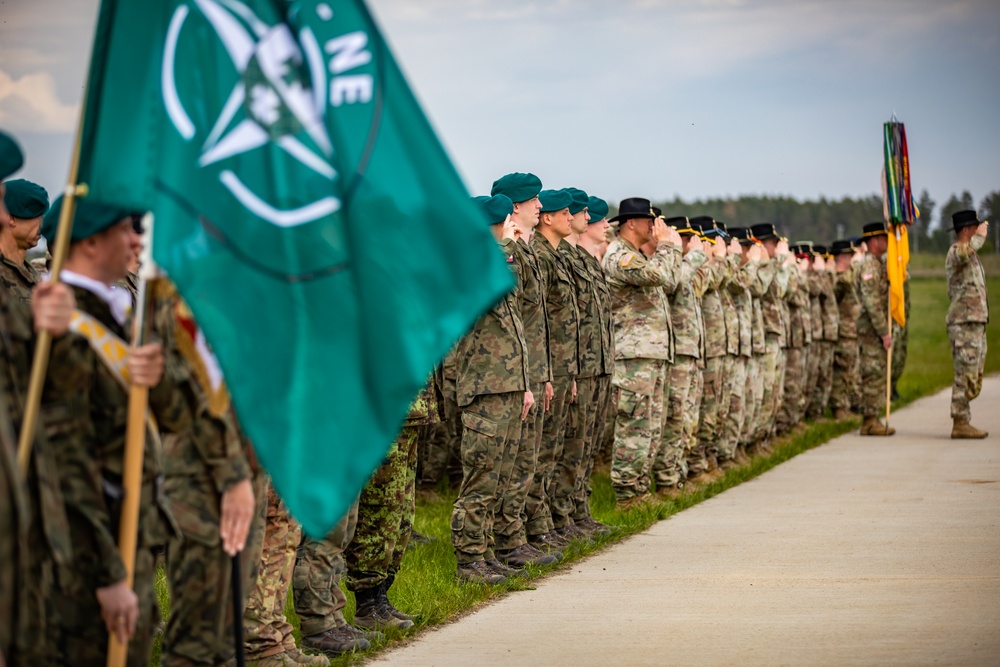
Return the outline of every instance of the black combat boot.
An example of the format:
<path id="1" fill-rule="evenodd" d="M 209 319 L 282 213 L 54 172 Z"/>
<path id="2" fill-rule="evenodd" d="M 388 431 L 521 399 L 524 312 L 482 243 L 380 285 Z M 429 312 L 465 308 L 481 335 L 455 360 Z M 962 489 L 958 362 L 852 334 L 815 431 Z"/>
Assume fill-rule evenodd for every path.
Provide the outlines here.
<path id="1" fill-rule="evenodd" d="M 399 618 L 392 614 L 394 607 L 390 604 L 386 595 L 387 582 L 383 581 L 380 585 L 355 592 L 356 602 L 356 609 L 354 624 L 361 628 L 372 630 L 381 630 L 391 628 L 401 630 L 409 629 L 414 625 L 413 621 Z"/>

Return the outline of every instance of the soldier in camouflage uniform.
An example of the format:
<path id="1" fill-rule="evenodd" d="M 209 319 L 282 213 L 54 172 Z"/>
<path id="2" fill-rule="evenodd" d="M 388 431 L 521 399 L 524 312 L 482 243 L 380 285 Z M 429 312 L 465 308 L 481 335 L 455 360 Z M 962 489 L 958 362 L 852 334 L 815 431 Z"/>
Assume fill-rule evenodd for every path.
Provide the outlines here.
<path id="1" fill-rule="evenodd" d="M 810 388 L 809 404 L 806 412 L 807 418 L 814 419 L 820 418 L 825 413 L 829 400 L 833 379 L 834 350 L 838 341 L 839 311 L 834 290 L 835 276 L 832 264 L 833 256 L 828 254 L 826 246 L 813 246 L 816 257 L 813 267 L 813 275 L 818 285 L 819 293 L 819 303 L 822 327 L 822 338 L 818 341 L 814 341 L 814 350 L 818 358 L 816 366 L 815 384 Z"/>
<path id="2" fill-rule="evenodd" d="M 570 207 L 573 196 L 564 191 L 544 190 L 539 195 L 542 206 L 538 231 L 532 239 L 531 244 L 537 255 L 543 283 L 547 286 L 545 301 L 549 337 L 553 394 L 549 412 L 545 415 L 535 474 L 529 488 L 526 510 L 527 521 L 526 528 L 529 541 L 541 548 L 560 548 L 568 544 L 568 540 L 557 532 L 552 515 L 556 489 L 554 479 L 557 465 L 562 458 L 570 405 L 575 395 L 575 379 L 579 371 L 579 315 L 573 271 L 567 264 L 559 248 L 569 244 L 564 240 L 572 233 Z"/>
<path id="3" fill-rule="evenodd" d="M 763 310 L 763 297 L 767 294 L 774 279 L 774 267 L 762 242 L 754 236 L 752 227 L 750 233 L 761 254 L 756 279 L 750 286 L 752 313 L 752 349 L 753 355 L 748 362 L 746 391 L 745 396 L 746 408 L 742 439 L 746 450 L 756 443 L 758 426 L 763 408 L 764 391 L 763 370 L 763 361 L 767 351 Z"/>
<path id="4" fill-rule="evenodd" d="M 723 426 L 727 450 L 732 452 L 731 459 L 739 464 L 747 460 L 742 446 L 744 426 L 748 407 L 747 378 L 748 369 L 753 355 L 753 299 L 749 286 L 757 282 L 757 272 L 761 256 L 761 248 L 753 241 L 749 228 L 733 227 L 729 231 L 733 238 L 731 246 L 732 258 L 736 264 L 733 275 L 727 287 L 732 296 L 734 311 L 737 315 L 739 338 L 739 350 L 731 372 L 728 376 L 731 389 L 728 417 Z M 723 467 L 730 467 L 732 462 L 728 461 Z"/>
<path id="5" fill-rule="evenodd" d="M 418 441 L 418 464 L 419 486 L 423 489 L 433 489 L 445 475 L 454 480 L 461 477 L 460 448 L 462 427 L 459 408 L 456 401 L 455 386 L 456 374 L 455 347 L 445 357 L 436 372 L 441 389 L 441 422 L 426 426 Z"/>
<path id="6" fill-rule="evenodd" d="M 73 553 L 54 447 L 79 383 L 73 337 L 65 335 L 75 302 L 68 286 L 43 283 L 35 288 L 30 309 L 25 301 L 4 290 L 0 292 L 0 336 L 3 360 L 0 376 L 0 536 L 0 658 L 10 666 L 60 663 L 58 615 L 61 603 L 53 588 L 61 570 L 69 565 Z M 36 330 L 47 330 L 54 336 L 48 377 L 26 477 L 18 469 L 16 460 L 17 436 L 23 413 L 32 356 L 33 340 L 32 319 Z M 6 217 L 3 180 L 21 166 L 24 159 L 14 140 L 0 132 L 0 219 Z"/>
<path id="7" fill-rule="evenodd" d="M 839 313 L 838 340 L 834 355 L 834 372 L 830 403 L 833 410 L 834 418 L 838 420 L 850 418 L 853 396 L 860 381 L 859 375 L 860 350 L 857 338 L 857 321 L 861 306 L 856 287 L 856 273 L 863 257 L 861 253 L 850 240 L 838 240 L 833 244 L 832 249 L 835 259 L 836 280 L 835 291 Z"/>
<path id="8" fill-rule="evenodd" d="M 7 220 L 0 223 L 0 287 L 11 292 L 18 298 L 28 301 L 31 289 L 38 283 L 39 273 L 26 260 L 26 252 L 36 246 L 40 238 L 40 225 L 49 205 L 48 194 L 40 185 L 22 179 L 5 182 L 4 202 L 9 214 Z"/>
<path id="9" fill-rule="evenodd" d="M 496 513 L 494 525 L 494 544 L 496 557 L 508 567 L 519 569 L 529 564 L 542 565 L 554 563 L 561 553 L 544 553 L 528 542 L 526 527 L 526 506 L 530 486 L 534 480 L 547 403 L 552 394 L 549 348 L 549 334 L 545 303 L 547 289 L 535 248 L 527 242 L 539 221 L 541 181 L 533 174 L 511 173 L 494 182 L 491 194 L 508 196 L 513 202 L 512 222 L 521 230 L 518 239 L 509 238 L 501 240 L 501 248 L 512 259 L 511 266 L 518 278 L 517 298 L 527 352 L 530 388 L 538 403 L 523 423 L 521 439 L 514 462 L 507 491 L 501 500 L 500 510 Z"/>
<path id="10" fill-rule="evenodd" d="M 672 326 L 673 362 L 666 368 L 667 378 L 663 401 L 662 429 L 660 445 L 652 466 L 652 474 L 656 482 L 657 492 L 662 498 L 675 497 L 687 478 L 687 465 L 686 454 L 694 449 L 700 405 L 700 369 L 704 353 L 704 326 L 701 308 L 701 298 L 714 277 L 703 243 L 686 216 L 668 218 L 665 223 L 678 231 L 682 241 L 682 258 L 680 271 L 673 290 L 668 293 Z M 655 247 L 647 246 L 653 255 Z"/>
<path id="11" fill-rule="evenodd" d="M 508 294 L 479 319 L 469 333 L 460 341 L 457 353 L 457 400 L 462 412 L 463 434 L 462 445 L 463 479 L 451 518 L 452 541 L 458 562 L 457 576 L 460 582 L 504 583 L 512 570 L 496 560 L 489 544 L 494 515 L 498 512 L 507 489 L 500 486 L 502 479 L 509 483 L 521 438 L 521 428 L 534 404 L 528 373 L 528 355 L 515 294 Z M 495 237 L 517 240 L 521 235 L 520 229 L 509 220 L 514 205 L 505 195 L 496 195 L 482 203 Z"/>
<path id="12" fill-rule="evenodd" d="M 878 420 L 880 406 L 884 405 L 887 367 L 887 352 L 891 346 L 891 328 L 888 318 L 889 289 L 885 255 L 888 245 L 886 226 L 881 221 L 864 225 L 864 238 L 869 250 L 858 269 L 857 286 L 862 306 L 858 321 L 858 338 L 860 346 L 860 362 L 862 373 L 862 412 L 864 419 L 860 435 L 893 435 L 896 431 Z"/>
<path id="13" fill-rule="evenodd" d="M 104 662 L 109 630 L 123 638 L 129 636 L 128 665 L 148 665 L 154 632 L 159 619 L 154 584 L 156 554 L 178 530 L 162 490 L 162 446 L 155 434 L 147 432 L 143 464 L 140 513 L 133 588 L 125 582 L 125 568 L 117 548 L 118 518 L 116 508 L 123 494 L 122 479 L 129 382 L 149 387 L 149 405 L 161 430 L 178 434 L 191 427 L 193 406 L 176 384 L 177 365 L 165 362 L 163 347 L 158 343 L 128 349 L 130 294 L 111 286 L 126 275 L 129 260 L 141 243 L 127 212 L 84 199 L 77 203 L 69 256 L 60 278 L 73 288 L 78 310 L 89 322 L 73 340 L 80 358 L 77 406 L 55 445 L 74 549 L 72 562 L 59 582 L 61 648 L 64 659 L 89 665 Z M 109 348 L 102 333 L 115 338 L 127 355 L 127 377 L 100 356 L 97 350 Z M 51 244 L 54 238 L 62 202 L 59 198 L 45 218 L 42 231 Z M 170 332 L 160 331 L 159 335 L 169 339 Z"/>
<path id="14" fill-rule="evenodd" d="M 413 627 L 413 617 L 396 609 L 388 599 L 388 592 L 399 570 L 410 535 L 415 513 L 416 446 L 421 427 L 440 422 L 440 391 L 433 373 L 427 383 L 412 403 L 403 426 L 383 462 L 363 489 L 358 502 L 356 531 L 345 552 L 347 568 L 346 586 L 356 597 L 355 625 L 372 630 L 387 628 L 403 630 Z"/>
<path id="15" fill-rule="evenodd" d="M 946 320 L 954 363 L 954 381 L 952 390 L 951 413 L 953 421 L 952 438 L 961 439 L 968 438 L 977 439 L 987 437 L 988 433 L 972 426 L 970 404 L 981 392 L 987 345 L 985 328 L 989 321 L 989 314 L 985 272 L 977 254 L 988 234 L 988 222 L 980 222 L 975 211 L 965 210 L 953 214 L 953 224 L 957 237 L 946 258 L 946 267 L 950 304 Z"/>
<path id="16" fill-rule="evenodd" d="M 565 266 L 569 268 L 575 288 L 578 318 L 578 372 L 574 379 L 576 393 L 568 408 L 566 431 L 561 455 L 557 461 L 553 478 L 552 517 L 557 533 L 565 539 L 588 538 L 591 533 L 575 526 L 573 519 L 579 483 L 585 474 L 588 454 L 593 440 L 598 408 L 597 397 L 598 388 L 597 375 L 600 371 L 602 340 L 601 333 L 602 317 L 596 280 L 577 245 L 579 236 L 587 231 L 589 220 L 589 194 L 577 188 L 566 188 L 572 199 L 569 211 L 572 216 L 571 233 L 557 248 Z"/>
<path id="17" fill-rule="evenodd" d="M 614 367 L 614 341 L 611 293 L 599 258 L 609 225 L 606 219 L 609 208 L 604 200 L 591 196 L 588 200 L 588 213 L 590 217 L 586 231 L 579 238 L 578 249 L 583 260 L 592 275 L 597 292 L 597 312 L 600 344 L 597 359 L 595 402 L 595 424 L 592 436 L 585 453 L 585 468 L 577 482 L 573 520 L 576 526 L 593 534 L 606 534 L 610 532 L 609 528 L 593 518 L 590 507 L 591 477 L 604 434 L 604 430 L 611 404 L 611 384 Z"/>
<path id="18" fill-rule="evenodd" d="M 752 226 L 753 235 L 762 242 L 768 254 L 773 275 L 768 288 L 761 299 L 761 306 L 764 323 L 766 352 L 761 361 L 760 377 L 756 380 L 764 384 L 760 412 L 757 416 L 754 437 L 759 446 L 766 447 L 764 443 L 772 432 L 778 407 L 783 399 L 784 373 L 784 350 L 786 346 L 782 304 L 785 298 L 790 280 L 788 245 L 777 233 L 773 224 L 765 223 Z"/>
<path id="19" fill-rule="evenodd" d="M 733 391 L 738 394 L 738 402 L 742 420 L 742 399 L 745 380 L 740 383 L 737 391 L 732 377 L 738 372 L 736 368 L 740 364 L 740 322 L 733 295 L 741 289 L 745 276 L 740 270 L 742 252 L 739 243 L 731 237 L 725 223 L 716 220 L 716 232 L 710 234 L 716 235 L 718 244 L 727 244 L 723 261 L 723 277 L 719 292 L 721 299 L 726 332 L 726 352 L 723 358 L 716 424 L 712 449 L 720 470 L 725 470 L 732 466 L 736 453 L 737 438 L 730 438 L 731 411 L 733 407 Z"/>
<path id="20" fill-rule="evenodd" d="M 797 244 L 790 250 L 795 257 L 794 284 L 786 301 L 788 306 L 788 334 L 789 346 L 786 350 L 786 374 L 784 388 L 785 399 L 779 412 L 777 422 L 777 431 L 784 434 L 804 420 L 806 404 L 808 368 L 812 345 L 812 328 L 811 305 L 809 291 L 809 268 L 812 257 L 812 248 L 810 243 Z"/>
<path id="21" fill-rule="evenodd" d="M 651 467 L 659 448 L 663 422 L 662 410 L 667 368 L 673 360 L 673 337 L 669 303 L 665 295 L 676 288 L 682 260 L 679 234 L 654 215 L 648 200 L 639 197 L 622 200 L 618 214 L 609 222 L 619 222 L 618 238 L 610 245 L 602 263 L 611 291 L 615 325 L 615 369 L 613 382 L 619 389 L 615 434 L 615 446 L 611 476 L 619 506 L 627 508 L 645 501 L 649 488 Z M 647 258 L 638 248 L 652 239 L 657 245 L 652 257 Z"/>
<path id="22" fill-rule="evenodd" d="M 240 570 L 244 581 L 243 590 L 249 590 L 256 579 L 260 556 L 244 549 L 251 531 L 262 531 L 265 487 L 248 442 L 242 438 L 224 388 L 212 387 L 205 362 L 196 349 L 197 334 L 192 332 L 193 317 L 173 287 L 162 282 L 157 290 L 156 319 L 159 331 L 173 330 L 171 355 L 178 368 L 175 380 L 195 407 L 192 429 L 164 436 L 164 488 L 180 533 L 172 537 L 167 546 L 166 574 L 171 593 L 171 613 L 163 638 L 162 665 L 223 665 L 235 655 L 231 590 L 232 557 L 241 552 Z"/>

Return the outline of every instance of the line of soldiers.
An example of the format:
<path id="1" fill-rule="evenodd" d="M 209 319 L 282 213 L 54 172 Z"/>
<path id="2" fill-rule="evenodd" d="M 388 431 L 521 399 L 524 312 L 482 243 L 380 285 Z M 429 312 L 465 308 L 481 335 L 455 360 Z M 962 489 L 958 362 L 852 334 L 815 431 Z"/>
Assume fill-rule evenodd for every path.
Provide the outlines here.
<path id="1" fill-rule="evenodd" d="M 676 497 L 683 485 L 712 481 L 802 422 L 823 417 L 829 407 L 836 419 L 863 414 L 862 435 L 892 435 L 895 431 L 877 419 L 883 402 L 888 351 L 892 340 L 888 310 L 887 231 L 883 222 L 867 224 L 859 238 L 837 240 L 829 248 L 804 241 L 790 246 L 770 223 L 732 229 L 710 217 L 666 217 L 642 197 L 623 200 L 618 215 L 607 220 L 607 203 L 576 188 L 546 191 L 533 173 L 511 173 L 495 181 L 491 195 L 477 198 L 517 281 L 517 289 L 487 313 L 457 345 L 441 367 L 445 420 L 421 442 L 422 483 L 433 486 L 444 474 L 461 475 L 451 525 L 459 580 L 499 584 L 526 566 L 555 562 L 570 543 L 610 531 L 590 516 L 590 478 L 608 432 L 612 440 L 611 476 L 619 507 L 630 508 L 650 500 L 653 487 L 660 497 Z"/>

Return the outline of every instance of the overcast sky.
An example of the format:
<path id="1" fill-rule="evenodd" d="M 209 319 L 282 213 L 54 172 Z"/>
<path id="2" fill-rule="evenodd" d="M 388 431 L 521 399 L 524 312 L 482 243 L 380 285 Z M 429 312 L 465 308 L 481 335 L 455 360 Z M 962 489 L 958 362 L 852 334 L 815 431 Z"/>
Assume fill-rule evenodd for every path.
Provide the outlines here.
<path id="1" fill-rule="evenodd" d="M 923 0 L 837 2 L 713 0 L 370 0 L 370 4 L 420 99 L 473 194 L 486 193 L 495 177 L 514 170 L 536 172 L 548 187 L 576 186 L 613 201 L 629 196 L 694 198 L 746 194 L 785 194 L 801 199 L 878 193 L 882 153 L 881 124 L 895 112 L 907 126 L 915 195 L 925 187 L 940 204 L 952 193 L 969 190 L 977 202 L 1000 185 L 1000 2 Z M 0 0 L 0 127 L 17 135 L 27 153 L 27 165 L 19 174 L 55 190 L 64 182 L 98 4 L 96 0 Z"/>

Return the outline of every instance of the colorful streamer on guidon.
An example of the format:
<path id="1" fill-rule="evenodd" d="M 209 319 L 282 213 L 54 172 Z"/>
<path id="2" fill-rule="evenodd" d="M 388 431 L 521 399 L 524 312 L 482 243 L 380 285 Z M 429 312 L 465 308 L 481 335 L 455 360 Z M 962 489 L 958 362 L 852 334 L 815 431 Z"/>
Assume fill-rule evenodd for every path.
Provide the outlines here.
<path id="1" fill-rule="evenodd" d="M 883 125 L 886 186 L 885 190 L 887 217 L 886 222 L 892 224 L 905 223 L 912 226 L 917 216 L 912 195 L 908 151 L 905 127 L 903 123 L 897 121 L 894 116 L 892 120 Z"/>

